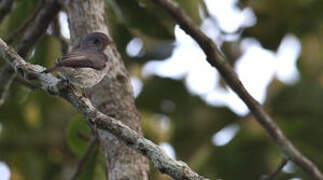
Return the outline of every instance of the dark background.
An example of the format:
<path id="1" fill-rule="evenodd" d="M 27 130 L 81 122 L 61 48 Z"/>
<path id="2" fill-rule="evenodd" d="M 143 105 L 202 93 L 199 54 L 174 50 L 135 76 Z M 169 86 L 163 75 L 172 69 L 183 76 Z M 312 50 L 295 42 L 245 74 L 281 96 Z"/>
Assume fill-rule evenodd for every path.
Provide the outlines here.
<path id="1" fill-rule="evenodd" d="M 198 95 L 192 95 L 187 89 L 183 81 L 153 76 L 145 78 L 141 76 L 141 70 L 144 64 L 150 60 L 162 60 L 170 56 L 174 47 L 174 21 L 163 11 L 148 0 L 129 1 L 125 0 L 107 0 L 107 17 L 114 39 L 131 75 L 140 79 L 143 83 L 143 88 L 136 100 L 137 107 L 141 114 L 143 130 L 146 137 L 156 143 L 169 142 L 176 151 L 176 158 L 185 162 L 201 175 L 212 179 L 219 178 L 228 180 L 235 179 L 258 179 L 263 175 L 272 172 L 281 160 L 281 153 L 250 114 L 241 118 L 226 107 L 214 107 L 207 105 Z M 249 0 L 242 0 L 237 3 L 238 8 L 251 7 L 257 17 L 257 25 L 239 30 L 241 37 L 234 41 L 225 42 L 221 48 L 234 66 L 235 59 L 240 56 L 237 44 L 245 37 L 255 37 L 265 49 L 276 51 L 283 37 L 288 33 L 294 34 L 299 40 L 302 47 L 300 56 L 297 62 L 300 78 L 294 85 L 287 85 L 274 78 L 267 89 L 267 96 L 264 105 L 266 110 L 296 147 L 314 162 L 319 168 L 323 169 L 322 143 L 323 111 L 323 63 L 321 59 L 323 55 L 323 0 L 263 0 L 259 1 Z M 13 83 L 8 99 L 0 109 L 0 161 L 4 161 L 9 166 L 12 180 L 31 179 L 35 180 L 46 179 L 68 179 L 74 170 L 77 161 L 85 150 L 90 133 L 85 122 L 80 115 L 66 102 L 56 97 L 50 96 L 41 90 L 31 90 L 17 80 Z M 28 58 L 29 62 L 46 66 L 52 66 L 57 57 L 61 55 L 59 41 L 49 31 L 35 46 L 33 55 Z M 0 25 L 0 38 L 6 37 L 28 17 L 36 6 L 38 0 L 16 0 L 12 12 Z M 103 158 L 96 147 L 80 179 L 105 179 Z M 202 0 L 176 0 L 193 19 L 196 23 L 201 24 L 206 17 Z M 233 123 L 238 124 L 240 128 L 232 140 L 224 146 L 219 147 L 212 144 L 211 138 L 216 132 Z M 129 57 L 125 49 L 127 45 L 135 36 L 143 40 L 142 56 Z M 283 180 L 295 177 L 310 179 L 300 168 L 294 166 L 292 173 L 282 172 L 277 179 Z M 153 180 L 169 179 L 151 168 Z M 165 129 L 163 117 L 169 118 L 169 127 Z M 169 110 L 161 105 L 168 101 Z"/>

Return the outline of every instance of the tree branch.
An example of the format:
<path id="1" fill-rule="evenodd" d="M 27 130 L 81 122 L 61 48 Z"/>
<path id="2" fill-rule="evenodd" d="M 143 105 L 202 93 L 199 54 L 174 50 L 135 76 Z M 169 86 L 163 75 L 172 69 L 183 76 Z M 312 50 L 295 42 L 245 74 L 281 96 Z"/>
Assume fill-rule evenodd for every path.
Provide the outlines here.
<path id="1" fill-rule="evenodd" d="M 29 88 L 31 90 L 37 89 L 38 87 L 27 81 L 23 78 L 20 76 L 15 76 L 14 81 L 19 83 L 27 88 Z M 11 69 L 13 70 L 12 67 Z"/>
<path id="2" fill-rule="evenodd" d="M 89 144 L 84 154 L 81 158 L 77 163 L 77 167 L 75 172 L 72 177 L 71 180 L 76 180 L 79 175 L 84 167 L 85 163 L 89 158 L 90 155 L 94 148 L 96 144 L 98 139 L 97 140 L 97 136 L 93 136 L 89 143 Z"/>
<path id="3" fill-rule="evenodd" d="M 287 137 L 283 133 L 277 125 L 265 111 L 261 105 L 252 97 L 242 84 L 237 75 L 227 60 L 223 56 L 217 48 L 213 41 L 204 34 L 200 29 L 186 14 L 179 6 L 178 4 L 171 0 L 151 0 L 166 10 L 173 17 L 183 30 L 193 38 L 199 45 L 203 50 L 207 57 L 207 61 L 218 70 L 224 79 L 227 83 L 238 95 L 245 103 L 253 114 L 257 120 L 284 154 L 299 166 L 310 176 L 314 179 L 318 180 L 322 180 L 323 176 L 319 169 L 308 159 L 298 151 Z"/>
<path id="4" fill-rule="evenodd" d="M 38 13 L 32 13 L 37 15 L 32 25 L 24 35 L 22 39 L 16 48 L 19 55 L 24 58 L 26 57 L 28 53 L 36 43 L 38 40 L 46 31 L 50 23 L 58 13 L 61 7 L 59 3 L 55 0 L 45 0 L 44 4 Z M 1 68 L 0 73 L 0 106 L 4 103 L 6 95 L 8 92 L 13 79 L 15 78 L 15 74 L 10 65 L 6 65 Z M 31 18 L 29 19 L 33 19 L 35 18 Z"/>
<path id="5" fill-rule="evenodd" d="M 11 10 L 14 0 L 2 0 L 2 2 L 0 4 L 0 24 L 4 18 Z"/>
<path id="6" fill-rule="evenodd" d="M 39 65 L 35 65 L 28 63 L 23 59 L 1 39 L 0 40 L 0 52 L 2 57 L 14 68 L 16 72 L 29 81 L 46 91 L 50 94 L 60 96 L 66 100 L 81 113 L 82 113 L 92 127 L 101 129 L 109 132 L 122 141 L 129 147 L 147 157 L 160 172 L 167 174 L 177 180 L 208 180 L 193 171 L 183 162 L 174 160 L 167 156 L 163 150 L 159 146 L 144 138 L 143 136 L 127 126 L 117 119 L 105 115 L 96 109 L 91 103 L 89 99 L 85 97 L 71 85 L 57 78 L 51 74 L 41 73 L 45 68 Z"/>
<path id="7" fill-rule="evenodd" d="M 58 0 L 45 0 L 44 4 L 45 3 L 38 13 L 35 19 L 33 24 L 31 25 L 29 29 L 25 34 L 21 41 L 16 48 L 19 55 L 25 58 L 27 54 L 31 48 L 39 39 L 46 31 L 49 25 L 54 19 L 57 15 L 60 9 L 61 9 L 61 5 L 56 1 Z"/>
<path id="8" fill-rule="evenodd" d="M 287 164 L 288 160 L 287 158 L 282 158 L 282 159 L 278 166 L 274 171 L 272 174 L 268 175 L 264 175 L 261 179 L 262 180 L 274 180 L 286 164 Z"/>
<path id="9" fill-rule="evenodd" d="M 33 12 L 14 32 L 9 35 L 9 37 L 5 39 L 6 43 L 10 44 L 19 38 L 18 37 L 18 36 L 24 33 L 29 25 L 30 25 L 30 23 L 34 21 L 34 20 L 38 14 L 40 10 L 44 4 L 44 0 L 40 0 L 37 6 Z"/>
<path id="10" fill-rule="evenodd" d="M 116 118 L 139 134 L 142 134 L 140 118 L 135 105 L 132 87 L 130 83 L 130 77 L 122 59 L 115 45 L 111 45 L 104 52 L 110 60 L 107 63 L 110 69 L 107 73 L 102 81 L 96 85 L 90 88 L 86 88 L 84 91 L 96 109 L 105 114 Z M 98 129 L 97 132 L 100 146 L 102 151 L 105 156 L 107 179 L 112 180 L 122 180 L 126 179 L 137 180 L 135 179 L 145 180 L 149 180 L 149 162 L 142 155 L 131 149 L 109 132 Z M 71 43 L 72 47 L 79 45 L 79 43 L 89 32 L 102 32 L 112 39 L 109 31 L 111 30 L 108 24 L 106 12 L 106 0 L 76 0 L 68 1 L 64 0 L 65 4 L 65 9 L 67 13 L 71 38 Z"/>
<path id="11" fill-rule="evenodd" d="M 15 77 L 14 75 L 13 77 L 14 72 L 12 68 L 9 64 L 5 64 L 0 70 L 0 106 L 4 103 L 9 91 L 9 89 L 11 85 L 12 81 Z"/>

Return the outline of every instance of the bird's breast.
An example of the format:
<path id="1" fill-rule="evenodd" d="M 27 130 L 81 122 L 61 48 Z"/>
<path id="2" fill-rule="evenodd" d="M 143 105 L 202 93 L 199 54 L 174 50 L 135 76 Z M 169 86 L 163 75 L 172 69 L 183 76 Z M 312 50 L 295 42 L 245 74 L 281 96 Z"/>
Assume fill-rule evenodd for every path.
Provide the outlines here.
<path id="1" fill-rule="evenodd" d="M 91 87 L 95 85 L 101 81 L 104 77 L 108 70 L 108 68 L 106 68 L 102 70 L 96 70 L 92 68 L 74 68 L 62 67 L 62 68 L 58 73 L 63 76 L 70 82 L 75 85 L 79 86 L 82 88 L 86 88 Z"/>

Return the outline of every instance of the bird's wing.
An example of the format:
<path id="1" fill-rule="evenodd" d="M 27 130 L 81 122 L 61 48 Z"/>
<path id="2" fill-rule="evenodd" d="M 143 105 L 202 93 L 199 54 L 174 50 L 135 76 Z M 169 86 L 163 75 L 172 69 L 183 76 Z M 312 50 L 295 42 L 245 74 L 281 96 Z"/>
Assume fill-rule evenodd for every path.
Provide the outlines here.
<path id="1" fill-rule="evenodd" d="M 105 61 L 106 59 L 105 55 L 101 54 L 95 54 L 79 52 L 71 52 L 66 55 L 62 56 L 58 61 L 57 60 L 56 67 L 63 67 L 82 68 L 91 68 L 95 69 L 100 70 L 104 69 L 105 65 Z"/>
<path id="2" fill-rule="evenodd" d="M 106 57 L 104 54 L 98 53 L 95 54 L 91 53 L 85 53 L 77 51 L 76 52 L 72 52 L 67 54 L 63 56 L 57 61 L 56 66 L 59 67 L 63 67 L 82 68 L 91 68 L 95 69 L 100 70 L 104 69 L 105 65 Z"/>

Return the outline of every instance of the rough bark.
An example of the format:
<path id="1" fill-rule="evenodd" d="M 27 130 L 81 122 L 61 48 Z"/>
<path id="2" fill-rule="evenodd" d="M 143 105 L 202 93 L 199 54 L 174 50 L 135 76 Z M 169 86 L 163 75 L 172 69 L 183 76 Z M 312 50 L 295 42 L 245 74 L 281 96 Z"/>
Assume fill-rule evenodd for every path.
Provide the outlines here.
<path id="1" fill-rule="evenodd" d="M 143 135 L 137 132 L 121 122 L 121 121 L 113 117 L 105 115 L 96 109 L 92 104 L 89 99 L 83 96 L 75 87 L 63 80 L 57 78 L 49 73 L 41 73 L 46 69 L 39 65 L 35 65 L 28 63 L 17 54 L 16 52 L 9 48 L 7 44 L 0 38 L 0 55 L 26 80 L 30 82 L 34 87 L 43 89 L 50 94 L 59 96 L 67 101 L 78 111 L 84 115 L 90 126 L 107 131 L 116 136 L 119 140 L 124 142 L 129 147 L 146 157 L 151 161 L 155 168 L 161 172 L 169 175 L 177 180 L 210 180 L 199 175 L 193 171 L 183 162 L 172 159 L 157 145 L 153 143 L 149 140 L 143 137 Z M 127 176 L 125 179 L 129 179 Z"/>
<path id="2" fill-rule="evenodd" d="M 87 95 L 98 110 L 107 115 L 115 117 L 140 134 L 141 132 L 140 119 L 134 103 L 133 93 L 128 74 L 121 58 L 115 46 L 113 44 L 106 52 L 109 58 L 111 69 L 103 80 L 97 85 L 91 88 L 85 90 Z M 99 139 L 100 145 L 104 152 L 109 180 L 119 180 L 123 179 L 140 180 L 147 180 L 149 167 L 146 159 L 136 152 L 127 147 L 113 135 L 105 131 L 98 130 Z M 73 46 L 77 46 L 82 38 L 87 34 L 91 32 L 98 31 L 106 33 L 111 38 L 106 21 L 105 8 L 105 4 L 103 0 L 75 0 L 66 2 L 65 6 L 68 14 L 71 37 Z"/>

